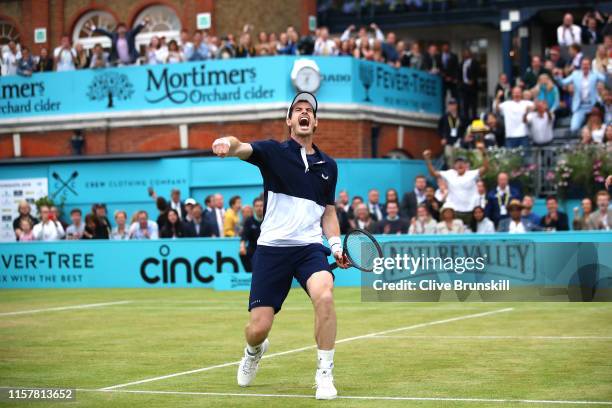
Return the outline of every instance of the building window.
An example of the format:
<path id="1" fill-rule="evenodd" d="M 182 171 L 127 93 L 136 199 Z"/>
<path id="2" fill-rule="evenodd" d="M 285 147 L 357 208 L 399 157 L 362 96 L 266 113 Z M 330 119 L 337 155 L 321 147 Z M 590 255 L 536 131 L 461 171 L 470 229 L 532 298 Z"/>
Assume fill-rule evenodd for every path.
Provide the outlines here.
<path id="1" fill-rule="evenodd" d="M 20 35 L 16 27 L 8 21 L 0 18 L 0 46 L 3 46 L 7 44 L 12 40 L 19 44 Z"/>
<path id="2" fill-rule="evenodd" d="M 77 22 L 72 35 L 73 44 L 81 43 L 85 49 L 93 48 L 95 44 L 99 43 L 105 48 L 111 48 L 111 40 L 107 37 L 97 33 L 93 34 L 92 26 L 110 31 L 114 30 L 117 23 L 112 14 L 104 11 L 95 10 L 85 13 Z"/>
<path id="3" fill-rule="evenodd" d="M 161 5 L 154 5 L 143 10 L 136 18 L 134 22 L 134 26 L 140 24 L 145 18 L 149 18 L 149 23 L 140 33 L 136 38 L 136 44 L 138 48 L 148 45 L 152 37 L 165 37 L 167 42 L 173 39 L 179 41 L 180 37 L 180 32 L 182 28 L 181 22 L 173 9 L 169 7 Z"/>

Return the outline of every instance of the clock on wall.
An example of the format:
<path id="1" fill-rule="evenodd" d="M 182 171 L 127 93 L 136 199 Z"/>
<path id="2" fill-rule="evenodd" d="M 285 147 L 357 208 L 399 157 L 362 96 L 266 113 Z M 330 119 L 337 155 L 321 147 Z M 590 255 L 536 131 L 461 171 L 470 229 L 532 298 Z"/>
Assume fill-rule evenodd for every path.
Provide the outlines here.
<path id="1" fill-rule="evenodd" d="M 295 88 L 299 91 L 314 93 L 318 90 L 321 84 L 321 76 L 319 68 L 315 61 L 308 59 L 297 59 L 294 63 L 291 73 L 291 81 Z"/>

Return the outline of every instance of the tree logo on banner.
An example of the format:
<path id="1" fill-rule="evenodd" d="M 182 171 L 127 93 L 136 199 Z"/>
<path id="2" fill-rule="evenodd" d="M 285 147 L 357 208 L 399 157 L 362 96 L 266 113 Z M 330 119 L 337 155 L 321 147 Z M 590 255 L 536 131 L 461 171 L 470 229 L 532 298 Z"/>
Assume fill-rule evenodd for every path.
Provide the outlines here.
<path id="1" fill-rule="evenodd" d="M 125 100 L 130 99 L 134 92 L 133 84 L 129 80 L 127 75 L 114 72 L 107 72 L 95 76 L 89 86 L 87 95 L 90 100 L 95 101 L 107 101 L 107 108 L 113 108 L 115 100 Z"/>

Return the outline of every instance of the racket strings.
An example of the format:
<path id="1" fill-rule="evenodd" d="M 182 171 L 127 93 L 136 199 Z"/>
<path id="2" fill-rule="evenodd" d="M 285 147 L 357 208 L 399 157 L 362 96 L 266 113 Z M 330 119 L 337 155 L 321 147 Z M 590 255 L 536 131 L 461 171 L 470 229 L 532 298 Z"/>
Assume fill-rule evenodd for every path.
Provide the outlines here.
<path id="1" fill-rule="evenodd" d="M 381 252 L 377 246 L 373 241 L 372 238 L 358 231 L 354 231 L 347 236 L 346 241 L 346 252 L 351 263 L 352 264 L 362 270 L 371 271 L 374 269 L 374 265 L 375 259 L 381 256 Z"/>

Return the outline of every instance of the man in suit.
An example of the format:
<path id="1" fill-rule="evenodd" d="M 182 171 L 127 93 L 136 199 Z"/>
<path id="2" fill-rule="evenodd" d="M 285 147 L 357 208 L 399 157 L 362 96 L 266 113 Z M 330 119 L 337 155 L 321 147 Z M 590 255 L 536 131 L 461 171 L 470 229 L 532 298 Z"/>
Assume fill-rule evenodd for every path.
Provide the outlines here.
<path id="1" fill-rule="evenodd" d="M 423 69 L 427 71 L 432 74 L 437 75 L 441 69 L 441 65 L 440 56 L 438 51 L 438 47 L 434 44 L 430 44 L 428 48 L 427 52 L 424 56 L 423 63 Z"/>
<path id="2" fill-rule="evenodd" d="M 463 60 L 461 64 L 460 81 L 461 107 L 462 117 L 469 119 L 477 118 L 478 77 L 480 69 L 478 62 L 473 56 L 470 50 L 467 49 L 463 51 Z"/>
<path id="3" fill-rule="evenodd" d="M 413 191 L 408 192 L 404 194 L 401 205 L 401 215 L 406 218 L 410 220 L 416 216 L 417 208 L 419 204 L 425 202 L 426 198 L 425 190 L 427 185 L 426 179 L 424 175 L 417 175 L 415 178 Z"/>
<path id="4" fill-rule="evenodd" d="M 509 179 L 508 174 L 504 172 L 499 172 L 497 179 L 497 187 L 489 192 L 487 195 L 487 203 L 485 209 L 485 214 L 497 227 L 501 220 L 509 217 L 508 208 L 509 202 L 514 199 L 519 200 L 521 199 L 519 190 L 509 185 Z"/>
<path id="5" fill-rule="evenodd" d="M 457 55 L 450 51 L 450 46 L 448 42 L 444 42 L 442 45 L 440 59 L 440 71 L 443 81 L 442 103 L 444 107 L 447 91 L 450 91 L 452 98 L 457 99 L 458 97 L 458 91 L 457 89 L 459 81 L 459 61 Z"/>
<path id="6" fill-rule="evenodd" d="M 458 106 L 457 101 L 452 97 L 447 104 L 447 112 L 441 116 L 438 122 L 438 134 L 441 139 L 441 143 L 444 147 L 444 154 L 448 161 L 453 155 L 453 149 L 460 146 L 460 144 L 464 137 L 467 126 L 467 122 L 461 118 L 458 112 Z"/>
<path id="7" fill-rule="evenodd" d="M 589 229 L 596 230 L 605 230 L 610 231 L 612 228 L 612 210 L 609 209 L 610 201 L 610 195 L 607 190 L 602 190 L 597 193 L 596 200 L 598 210 L 589 215 L 588 224 Z"/>
<path id="8" fill-rule="evenodd" d="M 597 101 L 597 82 L 605 82 L 605 76 L 600 73 L 591 70 L 591 61 L 585 57 L 581 63 L 581 70 L 575 70 L 572 74 L 565 78 L 558 77 L 557 80 L 564 86 L 572 85 L 574 90 L 572 98 L 572 114 L 570 128 L 572 132 L 577 132 L 582 126 L 588 113 L 590 112 Z"/>
<path id="9" fill-rule="evenodd" d="M 171 190 L 171 194 L 169 206 L 172 209 L 176 210 L 181 220 L 184 220 L 187 215 L 187 211 L 185 207 L 185 203 L 181 201 L 181 194 L 180 190 L 175 188 Z"/>
<path id="10" fill-rule="evenodd" d="M 569 227 L 568 218 L 566 214 L 558 210 L 558 199 L 554 196 L 548 196 L 546 200 L 547 213 L 540 221 L 540 225 L 544 230 L 549 231 L 568 231 Z"/>
<path id="11" fill-rule="evenodd" d="M 214 231 L 212 225 L 204 218 L 202 206 L 200 204 L 196 204 L 193 208 L 192 212 L 191 221 L 184 222 L 184 227 L 186 237 L 210 237 L 217 236 Z"/>
<path id="12" fill-rule="evenodd" d="M 367 207 L 369 212 L 371 216 L 374 221 L 379 221 L 383 219 L 384 215 L 384 210 L 382 206 L 379 201 L 380 196 L 378 190 L 372 188 L 368 193 L 368 200 Z"/>
<path id="13" fill-rule="evenodd" d="M 582 44 L 587 45 L 594 45 L 602 43 L 603 39 L 599 30 L 596 18 L 591 15 L 585 15 L 585 23 L 582 28 L 581 32 L 581 36 Z"/>
<path id="14" fill-rule="evenodd" d="M 99 27 L 91 26 L 90 27 L 94 33 L 98 33 L 110 38 L 112 46 L 109 61 L 114 65 L 130 65 L 135 63 L 139 56 L 135 43 L 136 35 L 149 23 L 149 19 L 145 18 L 144 20 L 131 30 L 128 30 L 126 24 L 122 23 L 118 24 L 114 32 L 111 32 Z"/>

